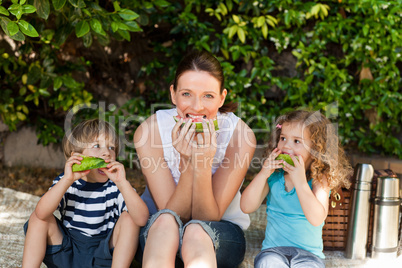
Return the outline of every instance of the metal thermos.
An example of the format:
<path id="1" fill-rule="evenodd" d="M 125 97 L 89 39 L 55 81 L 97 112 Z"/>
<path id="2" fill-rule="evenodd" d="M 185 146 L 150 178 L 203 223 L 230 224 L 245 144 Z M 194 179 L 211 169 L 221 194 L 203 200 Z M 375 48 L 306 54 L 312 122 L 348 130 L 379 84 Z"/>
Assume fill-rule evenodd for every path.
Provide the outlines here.
<path id="1" fill-rule="evenodd" d="M 349 217 L 346 248 L 345 253 L 346 258 L 353 259 L 365 259 L 367 251 L 367 244 L 369 224 L 370 206 L 370 200 L 371 188 L 374 172 L 373 166 L 369 164 L 357 164 L 355 171 L 355 177 L 353 182 L 351 199 L 349 213 Z"/>
<path id="2" fill-rule="evenodd" d="M 376 196 L 374 200 L 374 210 L 373 233 L 372 254 L 372 258 L 397 258 L 399 223 L 399 213 L 401 201 L 399 194 L 399 178 L 395 177 L 384 177 L 382 178 L 378 178 L 377 185 Z"/>

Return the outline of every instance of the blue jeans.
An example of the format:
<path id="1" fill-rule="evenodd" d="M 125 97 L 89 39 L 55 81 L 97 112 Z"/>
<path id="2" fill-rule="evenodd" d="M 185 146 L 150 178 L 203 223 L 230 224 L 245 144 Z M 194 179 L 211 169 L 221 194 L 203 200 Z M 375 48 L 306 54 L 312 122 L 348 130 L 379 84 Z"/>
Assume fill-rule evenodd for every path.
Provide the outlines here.
<path id="1" fill-rule="evenodd" d="M 314 254 L 308 251 L 295 247 L 276 247 L 263 250 L 255 257 L 254 264 L 254 268 L 307 268 L 325 268 L 325 264 L 323 260 Z"/>
<path id="2" fill-rule="evenodd" d="M 174 216 L 178 225 L 180 235 L 179 242 L 180 240 L 178 255 L 176 259 L 176 266 L 180 267 L 182 266 L 181 255 L 181 248 L 183 235 L 187 226 L 190 224 L 199 224 L 210 237 L 214 245 L 218 268 L 231 268 L 239 266 L 244 258 L 246 247 L 246 243 L 243 230 L 237 225 L 228 221 L 223 220 L 218 222 L 214 221 L 206 221 L 192 220 L 183 225 L 183 224 L 179 216 L 173 211 L 166 209 L 164 209 L 152 215 L 145 227 L 141 228 L 140 233 L 140 246 L 135 259 L 142 262 L 142 254 L 145 247 L 146 239 L 150 228 L 157 218 L 159 216 L 164 213 L 168 213 Z"/>

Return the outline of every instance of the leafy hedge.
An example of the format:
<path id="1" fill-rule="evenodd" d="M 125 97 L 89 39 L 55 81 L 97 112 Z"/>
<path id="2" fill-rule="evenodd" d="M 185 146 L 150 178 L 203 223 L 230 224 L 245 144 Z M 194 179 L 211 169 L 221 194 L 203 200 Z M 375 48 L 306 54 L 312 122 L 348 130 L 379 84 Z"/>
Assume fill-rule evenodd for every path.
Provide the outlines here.
<path id="1" fill-rule="evenodd" d="M 138 71 L 131 75 L 134 82 L 133 88 L 123 88 L 122 93 L 130 95 L 130 100 L 123 105 L 107 112 L 107 116 L 113 116 L 116 123 L 124 122 L 122 130 L 129 141 L 136 126 L 152 112 L 151 104 L 168 102 L 168 84 L 172 79 L 175 66 L 185 52 L 193 48 L 211 51 L 221 60 L 226 76 L 226 87 L 229 91 L 228 99 L 240 103 L 239 115 L 254 129 L 259 139 L 264 140 L 272 126 L 272 118 L 290 109 L 301 106 L 322 110 L 337 123 L 340 137 L 348 149 L 369 153 L 378 153 L 402 157 L 401 53 L 402 49 L 402 5 L 400 1 L 376 1 L 372 0 L 348 1 L 293 1 L 287 0 L 253 1 L 246 0 L 206 1 L 195 0 L 175 1 L 129 1 L 39 0 L 31 1 L 0 1 L 0 23 L 4 33 L 0 33 L 0 41 L 15 40 L 15 45 L 7 50 L 0 48 L 0 57 L 1 99 L 0 114 L 3 120 L 13 131 L 22 121 L 36 124 L 41 143 L 58 142 L 63 134 L 63 121 L 69 109 L 78 104 L 96 103 L 103 98 L 91 87 L 84 75 L 95 76 L 94 59 L 67 52 L 64 47 L 83 44 L 83 51 L 116 46 L 115 40 L 123 42 L 122 54 L 134 44 L 146 44 L 150 57 L 142 57 Z M 128 66 L 121 63 L 123 67 L 115 76 L 122 76 Z M 102 79 L 98 78 L 98 84 L 102 84 Z"/>

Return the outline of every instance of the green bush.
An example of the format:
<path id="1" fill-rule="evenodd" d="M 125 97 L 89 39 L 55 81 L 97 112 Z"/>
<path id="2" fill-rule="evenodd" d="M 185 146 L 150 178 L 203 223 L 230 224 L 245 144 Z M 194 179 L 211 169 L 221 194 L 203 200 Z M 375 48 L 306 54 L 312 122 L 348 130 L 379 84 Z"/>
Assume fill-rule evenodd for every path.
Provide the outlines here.
<path id="1" fill-rule="evenodd" d="M 126 50 L 134 44 L 146 44 L 151 52 L 148 58 L 138 56 L 142 60 L 140 70 L 133 75 L 134 90 L 123 89 L 122 94 L 129 94 L 131 100 L 107 113 L 107 118 L 113 117 L 117 125 L 124 121 L 123 134 L 130 140 L 136 126 L 152 112 L 151 104 L 168 102 L 168 86 L 173 77 L 175 67 L 185 52 L 193 48 L 207 50 L 215 54 L 222 63 L 226 77 L 226 87 L 229 92 L 228 99 L 240 103 L 239 115 L 254 129 L 259 140 L 263 141 L 272 127 L 272 118 L 295 107 L 308 107 L 321 110 L 338 124 L 341 140 L 349 150 L 358 150 L 365 153 L 378 153 L 402 157 L 401 140 L 396 137 L 402 133 L 401 55 L 402 47 L 402 3 L 398 1 L 299 1 L 281 0 L 261 1 L 237 0 L 215 1 L 116 1 L 52 0 L 18 1 L 0 1 L 0 23 L 4 33 L 0 33 L 0 43 L 7 38 L 15 40 L 16 47 L 0 51 L 0 74 L 2 90 L 0 112 L 3 121 L 13 130 L 21 122 L 35 123 L 42 143 L 58 141 L 63 133 L 63 118 L 74 105 L 96 103 L 101 100 L 85 78 L 85 73 L 104 67 L 93 63 L 95 59 L 59 50 L 68 44 L 83 44 L 83 51 L 101 47 L 116 47 L 115 40 L 122 42 Z M 122 76 L 127 66 L 122 63 L 123 69 L 115 76 Z"/>

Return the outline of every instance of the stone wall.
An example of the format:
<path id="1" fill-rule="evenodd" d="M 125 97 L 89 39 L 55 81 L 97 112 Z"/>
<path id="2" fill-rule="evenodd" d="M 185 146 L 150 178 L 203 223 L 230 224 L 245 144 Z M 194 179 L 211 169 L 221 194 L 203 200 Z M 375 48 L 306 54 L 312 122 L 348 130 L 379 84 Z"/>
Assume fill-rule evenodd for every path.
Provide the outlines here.
<path id="1" fill-rule="evenodd" d="M 61 145 L 56 145 L 44 146 L 38 143 L 37 137 L 34 129 L 29 127 L 23 127 L 15 132 L 1 131 L 3 137 L 0 155 L 3 163 L 7 166 L 26 166 L 50 168 L 64 168 L 65 160 Z"/>

